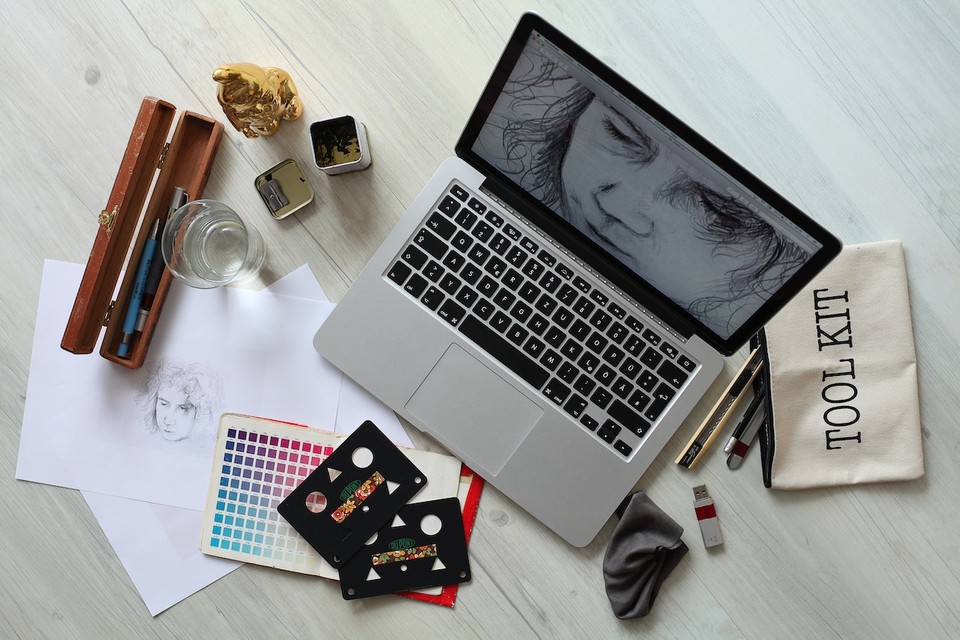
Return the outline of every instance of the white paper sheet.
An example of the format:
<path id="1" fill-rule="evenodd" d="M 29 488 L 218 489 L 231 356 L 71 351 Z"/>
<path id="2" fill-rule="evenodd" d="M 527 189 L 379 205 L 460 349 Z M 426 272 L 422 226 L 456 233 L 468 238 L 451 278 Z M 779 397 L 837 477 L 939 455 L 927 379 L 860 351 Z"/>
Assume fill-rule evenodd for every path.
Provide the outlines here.
<path id="1" fill-rule="evenodd" d="M 58 485 L 195 510 L 203 510 L 217 420 L 222 410 L 265 416 L 313 426 L 335 425 L 342 374 L 311 349 L 313 334 L 334 305 L 328 303 L 230 288 L 203 291 L 182 287 L 172 287 L 144 369 L 129 371 L 94 354 L 79 356 L 60 350 L 59 344 L 83 267 L 47 260 L 44 267 L 16 478 Z M 161 377 L 154 370 L 161 360 L 184 364 L 176 384 L 163 381 L 152 394 L 149 382 Z M 192 419 L 193 426 L 185 440 L 170 441 L 181 430 L 186 432 Z M 191 389 L 187 399 L 182 387 Z"/>
<path id="2" fill-rule="evenodd" d="M 115 496 L 83 491 L 83 495 L 151 614 L 155 616 L 239 567 L 241 563 L 208 556 L 200 553 L 199 546 L 203 517 L 202 511 L 159 505 Z M 397 444 L 410 446 L 410 441 L 396 417 L 385 405 L 374 399 L 351 380 L 344 378 L 338 414 L 338 431 L 347 432 L 359 425 L 358 418 L 371 419 Z M 266 289 L 270 293 L 306 298 L 326 302 L 327 298 L 309 268 L 305 264 Z M 83 267 L 76 265 L 79 274 Z"/>

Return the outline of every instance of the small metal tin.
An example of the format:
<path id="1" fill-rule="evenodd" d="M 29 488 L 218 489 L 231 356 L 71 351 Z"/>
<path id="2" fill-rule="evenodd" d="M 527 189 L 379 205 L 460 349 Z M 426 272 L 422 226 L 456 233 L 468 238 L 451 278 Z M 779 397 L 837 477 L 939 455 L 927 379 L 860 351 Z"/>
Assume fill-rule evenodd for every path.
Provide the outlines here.
<path id="1" fill-rule="evenodd" d="M 262 200 L 275 219 L 281 219 L 297 211 L 313 201 L 314 192 L 310 184 L 304 176 L 300 167 L 294 159 L 286 159 L 255 178 L 255 186 Z"/>
<path id="2" fill-rule="evenodd" d="M 326 174 L 332 175 L 365 169 L 370 166 L 372 160 L 368 146 L 365 126 L 352 116 L 347 115 L 311 123 L 310 131 L 315 161 L 317 167 Z"/>

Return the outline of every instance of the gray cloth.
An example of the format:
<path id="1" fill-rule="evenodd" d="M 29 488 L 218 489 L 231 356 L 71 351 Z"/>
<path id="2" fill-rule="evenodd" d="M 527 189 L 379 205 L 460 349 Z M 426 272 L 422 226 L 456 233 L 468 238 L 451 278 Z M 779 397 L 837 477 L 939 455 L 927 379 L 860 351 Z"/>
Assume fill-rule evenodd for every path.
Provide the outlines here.
<path id="1" fill-rule="evenodd" d="M 620 619 L 643 617 L 648 614 L 663 582 L 689 550 L 680 538 L 683 532 L 683 528 L 654 504 L 646 494 L 640 491 L 627 498 L 617 511 L 621 518 L 610 539 L 603 561 L 603 573 L 606 592 L 614 613 Z"/>

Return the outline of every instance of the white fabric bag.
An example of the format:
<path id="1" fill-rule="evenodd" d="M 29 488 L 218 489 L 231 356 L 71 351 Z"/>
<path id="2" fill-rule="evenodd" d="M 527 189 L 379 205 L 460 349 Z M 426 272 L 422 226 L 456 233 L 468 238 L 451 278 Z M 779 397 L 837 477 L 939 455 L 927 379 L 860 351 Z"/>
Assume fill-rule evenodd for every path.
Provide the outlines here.
<path id="1" fill-rule="evenodd" d="M 849 246 L 767 324 L 759 337 L 767 351 L 767 419 L 761 438 L 765 486 L 781 489 L 795 489 L 914 479 L 924 474 L 915 352 L 903 249 L 899 240 Z"/>

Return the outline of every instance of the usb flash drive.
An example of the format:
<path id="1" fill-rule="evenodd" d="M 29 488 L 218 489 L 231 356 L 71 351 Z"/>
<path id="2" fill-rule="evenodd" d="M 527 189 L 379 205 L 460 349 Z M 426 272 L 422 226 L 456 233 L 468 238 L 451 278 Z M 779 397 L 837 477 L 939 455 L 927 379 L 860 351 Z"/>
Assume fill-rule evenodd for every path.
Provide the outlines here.
<path id="1" fill-rule="evenodd" d="M 718 520 L 713 501 L 704 484 L 693 488 L 695 512 L 698 520 L 704 544 L 707 548 L 720 545 L 723 543 Z"/>

